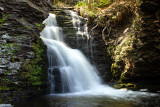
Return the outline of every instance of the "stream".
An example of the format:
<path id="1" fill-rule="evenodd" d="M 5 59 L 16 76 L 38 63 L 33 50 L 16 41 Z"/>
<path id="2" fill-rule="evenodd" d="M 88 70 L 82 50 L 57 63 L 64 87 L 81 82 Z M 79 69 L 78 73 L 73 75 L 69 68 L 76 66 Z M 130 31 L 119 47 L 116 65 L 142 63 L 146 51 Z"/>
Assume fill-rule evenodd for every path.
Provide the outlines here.
<path id="1" fill-rule="evenodd" d="M 51 95 L 47 95 L 43 96 L 39 96 L 32 98 L 30 98 L 24 101 L 21 101 L 14 103 L 14 107 L 159 107 L 160 105 L 160 97 L 156 96 L 148 97 L 140 97 L 128 100 L 123 98 L 118 98 L 120 99 L 113 98 L 106 96 L 71 96 Z"/>
<path id="2" fill-rule="evenodd" d="M 63 36 L 64 35 L 61 28 L 57 26 L 56 15 L 51 13 L 50 13 L 48 18 L 44 21 L 45 27 L 41 33 L 41 38 L 47 47 L 47 55 L 49 64 L 48 71 L 49 90 L 49 94 L 47 95 L 38 96 L 26 99 L 21 101 L 13 102 L 14 107 L 156 107 L 160 106 L 160 98 L 159 94 L 153 93 L 136 91 L 132 91 L 124 89 L 115 89 L 107 85 L 103 84 L 102 80 L 98 73 L 97 69 L 93 66 L 89 62 L 82 52 L 77 49 L 73 49 L 66 45 Z M 77 35 L 81 34 L 87 36 L 87 38 L 90 38 L 88 34 L 85 33 L 88 31 L 82 32 L 78 29 Z M 75 21 L 73 18 L 73 26 L 75 26 Z M 71 12 L 72 16 L 75 17 L 75 14 Z M 78 41 L 78 35 L 77 38 Z"/>

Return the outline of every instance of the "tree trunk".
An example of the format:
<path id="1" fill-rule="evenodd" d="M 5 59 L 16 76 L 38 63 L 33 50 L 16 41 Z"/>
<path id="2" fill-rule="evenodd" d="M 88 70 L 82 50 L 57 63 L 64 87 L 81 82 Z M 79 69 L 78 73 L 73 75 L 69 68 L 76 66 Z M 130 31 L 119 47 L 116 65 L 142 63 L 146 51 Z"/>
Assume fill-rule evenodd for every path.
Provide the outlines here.
<path id="1" fill-rule="evenodd" d="M 88 8 L 91 9 L 91 6 L 92 0 L 88 0 Z"/>

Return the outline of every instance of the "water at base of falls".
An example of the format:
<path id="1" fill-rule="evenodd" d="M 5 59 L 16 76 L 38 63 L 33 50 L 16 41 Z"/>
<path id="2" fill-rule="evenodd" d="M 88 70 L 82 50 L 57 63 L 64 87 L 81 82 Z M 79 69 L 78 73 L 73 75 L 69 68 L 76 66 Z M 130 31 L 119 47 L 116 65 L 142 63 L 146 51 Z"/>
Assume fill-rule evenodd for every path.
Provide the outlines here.
<path id="1" fill-rule="evenodd" d="M 127 98 L 132 95 L 132 98 L 143 95 L 146 96 L 150 96 L 154 95 L 154 94 L 142 92 L 128 91 L 115 89 L 101 83 L 101 78 L 97 75 L 97 71 L 96 68 L 94 68 L 80 51 L 76 49 L 72 49 L 65 44 L 63 40 L 63 38 L 62 29 L 57 26 L 56 17 L 55 15 L 50 13 L 48 18 L 44 21 L 45 27 L 41 33 L 41 38 L 46 46 L 47 46 L 47 55 L 49 64 L 48 73 L 48 77 L 50 88 L 50 94 L 63 93 L 61 94 L 56 94 L 60 96 L 66 95 L 69 96 L 77 95 L 80 96 L 98 96 L 109 96 L 113 98 Z"/>

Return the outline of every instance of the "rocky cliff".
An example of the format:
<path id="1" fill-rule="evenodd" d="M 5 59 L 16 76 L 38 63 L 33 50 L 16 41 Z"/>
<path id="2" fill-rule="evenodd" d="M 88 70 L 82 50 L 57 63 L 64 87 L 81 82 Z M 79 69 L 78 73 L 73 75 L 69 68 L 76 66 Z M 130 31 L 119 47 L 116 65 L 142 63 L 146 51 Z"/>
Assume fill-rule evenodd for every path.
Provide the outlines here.
<path id="1" fill-rule="evenodd" d="M 0 3 L 0 103 L 9 100 L 17 99 L 18 98 L 33 94 L 42 93 L 42 89 L 45 87 L 46 89 L 46 69 L 47 65 L 46 64 L 45 47 L 39 37 L 39 33 L 42 29 L 43 28 L 42 21 L 46 18 L 48 14 L 48 10 L 49 10 L 51 6 L 49 2 L 44 0 L 1 0 Z"/>
<path id="2" fill-rule="evenodd" d="M 110 57 L 112 60 L 111 71 L 112 75 L 112 79 L 113 81 L 117 80 L 119 84 L 120 85 L 115 85 L 115 87 L 122 88 L 126 87 L 134 89 L 145 88 L 149 90 L 150 91 L 156 91 L 160 89 L 159 85 L 160 83 L 159 79 L 160 75 L 159 63 L 160 61 L 160 42 L 159 38 L 160 34 L 160 21 L 159 23 L 160 14 L 159 16 L 160 6 L 158 0 L 141 0 L 138 2 L 133 2 L 121 1 L 113 4 L 109 7 L 112 11 L 109 17 L 106 14 L 106 18 L 111 17 L 108 22 L 108 29 L 102 37 L 104 39 L 107 49 L 107 53 Z M 115 13 L 112 14 L 113 10 Z M 103 26 L 101 23 L 100 24 Z"/>
<path id="3" fill-rule="evenodd" d="M 78 8 L 77 9 L 82 16 L 89 18 L 89 26 L 91 26 L 91 31 L 94 37 L 100 36 L 103 41 L 99 41 L 104 43 L 106 48 L 105 52 L 107 63 L 106 62 L 107 70 L 103 74 L 111 72 L 112 76 L 111 85 L 113 82 L 113 86 L 117 88 L 125 88 L 125 87 L 133 89 L 137 89 L 144 88 L 150 91 L 156 91 L 160 90 L 159 83 L 160 71 L 159 67 L 160 56 L 159 52 L 160 52 L 159 48 L 160 22 L 160 5 L 158 0 L 141 0 L 137 1 L 133 0 L 115 0 L 104 8 L 96 8 L 92 7 L 92 9 L 88 9 L 83 5 Z"/>

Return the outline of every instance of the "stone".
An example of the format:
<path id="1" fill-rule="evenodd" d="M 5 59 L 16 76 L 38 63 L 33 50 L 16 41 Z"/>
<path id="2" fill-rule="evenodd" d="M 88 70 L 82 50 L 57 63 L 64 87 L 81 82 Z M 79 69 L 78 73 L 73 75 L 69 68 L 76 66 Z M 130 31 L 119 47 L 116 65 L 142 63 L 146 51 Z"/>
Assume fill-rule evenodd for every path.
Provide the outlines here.
<path id="1" fill-rule="evenodd" d="M 3 36 L 0 38 L 5 39 L 9 38 L 9 35 L 7 34 L 3 34 L 5 35 L 1 35 Z"/>
<path id="2" fill-rule="evenodd" d="M 0 7 L 0 10 L 3 11 L 4 11 L 4 8 L 2 7 Z"/>
<path id="3" fill-rule="evenodd" d="M 13 107 L 13 105 L 9 104 L 0 104 L 0 107 Z"/>
<path id="4" fill-rule="evenodd" d="M 7 68 L 7 66 L 5 65 L 0 65 L 0 68 Z"/>
<path id="5" fill-rule="evenodd" d="M 6 40 L 0 40 L 0 44 L 5 43 L 6 43 Z"/>
<path id="6" fill-rule="evenodd" d="M 11 63 L 10 61 L 9 69 L 19 69 L 21 66 L 21 62 L 15 62 Z"/>

